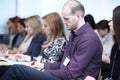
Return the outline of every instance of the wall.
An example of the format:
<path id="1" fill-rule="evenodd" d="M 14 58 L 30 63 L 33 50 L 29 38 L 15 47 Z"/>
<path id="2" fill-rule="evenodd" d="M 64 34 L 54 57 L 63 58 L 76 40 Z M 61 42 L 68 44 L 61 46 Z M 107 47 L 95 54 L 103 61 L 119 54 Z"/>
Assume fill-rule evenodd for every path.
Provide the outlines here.
<path id="1" fill-rule="evenodd" d="M 9 17 L 12 17 L 16 15 L 16 1 L 15 0 L 0 0 L 0 34 L 3 34 L 8 32 L 6 25 L 6 22 Z M 7 2 L 9 1 L 9 3 Z"/>
<path id="2" fill-rule="evenodd" d="M 62 7 L 66 1 L 69 1 L 67 0 L 0 0 L 0 11 L 1 9 L 0 14 L 0 34 L 7 33 L 6 20 L 7 22 L 8 18 L 12 17 L 17 15 L 21 17 L 28 17 L 32 15 L 39 15 L 41 17 L 46 14 L 52 12 L 54 12 L 55 11 L 60 13 L 61 14 Z M 81 3 L 85 6 L 86 14 L 92 14 L 94 17 L 96 22 L 97 22 L 102 19 L 106 19 L 110 20 L 112 16 L 112 11 L 116 6 L 120 5 L 120 1 L 118 0 L 78 0 L 82 2 Z"/>

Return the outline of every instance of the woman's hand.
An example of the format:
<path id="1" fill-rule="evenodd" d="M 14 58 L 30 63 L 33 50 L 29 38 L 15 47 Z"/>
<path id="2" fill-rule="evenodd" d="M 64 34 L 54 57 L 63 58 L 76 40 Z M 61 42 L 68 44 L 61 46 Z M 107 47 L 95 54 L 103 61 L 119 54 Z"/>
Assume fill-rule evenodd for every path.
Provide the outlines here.
<path id="1" fill-rule="evenodd" d="M 27 62 L 25 61 L 29 62 L 30 60 L 30 56 L 22 54 L 15 54 L 15 59 L 18 61 Z"/>
<path id="2" fill-rule="evenodd" d="M 8 54 L 15 54 L 15 51 L 13 50 L 8 50 Z"/>
<path id="3" fill-rule="evenodd" d="M 0 44 L 0 51 L 3 53 L 5 53 L 7 48 L 7 45 L 5 44 Z"/>
<path id="4" fill-rule="evenodd" d="M 108 55 L 106 54 L 102 54 L 102 61 L 106 63 L 110 63 L 110 59 Z"/>
<path id="5" fill-rule="evenodd" d="M 13 48 L 15 49 L 13 51 L 17 54 L 19 54 L 23 52 L 17 48 Z"/>
<path id="6" fill-rule="evenodd" d="M 7 58 L 8 59 L 16 61 L 15 56 L 14 54 L 9 54 Z"/>

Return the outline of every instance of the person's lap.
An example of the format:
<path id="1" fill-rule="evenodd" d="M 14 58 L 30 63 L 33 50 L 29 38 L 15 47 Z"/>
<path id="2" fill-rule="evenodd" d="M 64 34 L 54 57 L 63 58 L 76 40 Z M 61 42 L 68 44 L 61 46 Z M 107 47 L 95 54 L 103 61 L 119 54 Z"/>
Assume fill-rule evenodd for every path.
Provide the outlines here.
<path id="1" fill-rule="evenodd" d="M 10 66 L 5 65 L 1 65 L 0 68 L 0 77 L 8 70 Z"/>
<path id="2" fill-rule="evenodd" d="M 21 65 L 13 65 L 13 67 L 12 65 L 10 69 L 9 67 L 9 70 L 2 76 L 0 80 L 14 80 L 12 79 L 17 80 L 60 80 L 60 79 L 55 77 L 55 76 L 50 75 L 50 74 L 39 71 L 34 69 L 27 66 Z M 7 77 L 9 78 L 6 78 Z"/>

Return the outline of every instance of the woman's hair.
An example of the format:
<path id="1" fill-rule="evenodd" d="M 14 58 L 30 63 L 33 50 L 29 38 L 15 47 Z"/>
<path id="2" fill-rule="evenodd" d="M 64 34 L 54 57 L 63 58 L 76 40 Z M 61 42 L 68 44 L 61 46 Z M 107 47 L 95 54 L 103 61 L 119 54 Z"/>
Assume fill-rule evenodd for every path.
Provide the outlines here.
<path id="1" fill-rule="evenodd" d="M 113 22 L 113 26 L 115 34 L 115 36 L 116 40 L 120 47 L 120 6 L 117 6 L 113 11 L 113 19 L 112 17 Z"/>
<path id="2" fill-rule="evenodd" d="M 96 28 L 99 29 L 105 30 L 106 29 L 107 29 L 109 33 L 110 29 L 109 24 L 108 26 L 109 21 L 105 19 L 104 19 L 102 20 L 101 20 L 96 24 Z"/>
<path id="3" fill-rule="evenodd" d="M 87 14 L 84 18 L 86 23 L 87 22 L 90 24 L 93 29 L 96 29 L 95 25 L 95 21 L 93 16 L 91 14 Z"/>
<path id="4" fill-rule="evenodd" d="M 49 44 L 50 44 L 57 38 L 61 37 L 65 37 L 66 40 L 65 30 L 64 29 L 64 25 L 61 18 L 59 14 L 55 12 L 48 14 L 42 17 L 44 18 L 41 18 L 45 21 L 50 28 L 52 33 L 50 33 L 52 34 L 47 37 L 48 38 L 46 42 L 44 43 L 43 48 L 45 48 L 49 46 Z"/>
<path id="5" fill-rule="evenodd" d="M 26 19 L 25 22 L 26 27 L 31 27 L 33 29 L 34 33 L 34 35 L 32 36 L 36 37 L 37 37 L 37 36 L 42 34 L 42 26 L 43 26 L 41 21 L 39 17 L 38 19 L 38 16 L 34 15 L 36 16 L 32 16 Z"/>
<path id="6" fill-rule="evenodd" d="M 24 23 L 25 19 L 26 18 L 23 18 L 19 20 L 20 25 L 21 25 L 25 28 L 26 28 L 25 21 Z"/>
<path id="7" fill-rule="evenodd" d="M 10 27 L 9 30 L 9 32 L 10 34 L 18 31 L 17 29 L 18 25 L 18 20 L 19 22 L 20 17 L 16 16 L 15 17 L 9 18 L 9 21 L 13 23 L 14 25 L 14 27 Z M 8 24 L 8 23 L 7 22 L 7 24 Z"/>

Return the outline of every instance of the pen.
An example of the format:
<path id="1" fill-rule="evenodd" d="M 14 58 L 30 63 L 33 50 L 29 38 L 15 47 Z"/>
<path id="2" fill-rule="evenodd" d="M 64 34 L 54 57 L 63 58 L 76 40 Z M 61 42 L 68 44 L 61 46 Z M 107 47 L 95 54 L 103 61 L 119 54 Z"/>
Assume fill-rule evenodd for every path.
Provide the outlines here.
<path id="1" fill-rule="evenodd" d="M 37 59 L 33 58 L 31 65 L 34 65 L 36 60 Z"/>

